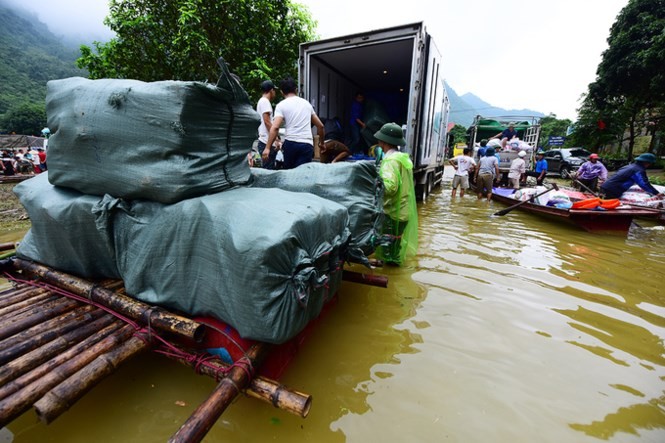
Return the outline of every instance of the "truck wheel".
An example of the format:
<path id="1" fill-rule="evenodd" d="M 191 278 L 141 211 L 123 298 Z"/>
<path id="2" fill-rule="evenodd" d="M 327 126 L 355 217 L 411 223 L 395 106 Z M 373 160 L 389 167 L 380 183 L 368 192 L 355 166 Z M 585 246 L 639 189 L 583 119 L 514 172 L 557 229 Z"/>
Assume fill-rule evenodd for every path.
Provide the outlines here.
<path id="1" fill-rule="evenodd" d="M 425 184 L 416 184 L 415 186 L 415 190 L 416 200 L 422 202 L 426 201 L 427 193 L 427 185 Z"/>
<path id="2" fill-rule="evenodd" d="M 568 168 L 564 166 L 560 170 L 560 177 L 566 179 L 571 177 L 570 172 Z"/>
<path id="3" fill-rule="evenodd" d="M 427 177 L 427 195 L 428 197 L 431 193 L 433 188 L 433 173 L 429 173 Z"/>

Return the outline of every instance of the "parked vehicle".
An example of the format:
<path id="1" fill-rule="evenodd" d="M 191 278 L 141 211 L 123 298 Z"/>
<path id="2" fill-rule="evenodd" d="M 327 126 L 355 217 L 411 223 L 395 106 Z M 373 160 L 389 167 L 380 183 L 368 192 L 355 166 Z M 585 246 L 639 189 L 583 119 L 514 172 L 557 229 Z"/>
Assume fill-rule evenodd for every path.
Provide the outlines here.
<path id="1" fill-rule="evenodd" d="M 545 152 L 544 158 L 547 159 L 548 173 L 554 173 L 559 175 L 563 178 L 569 178 L 572 172 L 576 171 L 588 158 L 591 153 L 583 148 L 563 148 L 561 149 L 551 149 Z"/>
<path id="2" fill-rule="evenodd" d="M 367 128 L 362 131 L 363 138 L 371 143 L 376 143 L 372 136 L 384 123 L 395 122 L 405 129 L 406 146 L 401 148 L 411 155 L 414 165 L 414 180 L 417 198 L 424 199 L 442 179 L 446 150 L 448 117 L 450 105 L 444 82 L 441 66 L 441 56 L 432 38 L 426 31 L 425 25 L 421 22 L 300 44 L 299 71 L 299 88 L 303 97 L 311 103 L 321 119 L 339 117 L 342 124 L 348 125 L 351 103 L 356 92 L 361 92 L 366 96 L 364 117 Z"/>

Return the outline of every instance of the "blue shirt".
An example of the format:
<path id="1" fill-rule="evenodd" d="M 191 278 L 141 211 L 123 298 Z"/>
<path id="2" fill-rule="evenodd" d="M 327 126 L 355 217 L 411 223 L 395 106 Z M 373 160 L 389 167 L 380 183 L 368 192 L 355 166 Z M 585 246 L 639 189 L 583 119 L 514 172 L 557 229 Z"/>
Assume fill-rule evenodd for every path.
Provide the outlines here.
<path id="1" fill-rule="evenodd" d="M 358 119 L 362 121 L 363 119 L 363 103 L 354 100 L 351 106 L 351 110 L 350 123 L 353 125 L 358 125 L 357 121 L 356 120 Z"/>
<path id="2" fill-rule="evenodd" d="M 543 171 L 547 172 L 547 162 L 544 158 L 542 159 L 537 161 L 535 167 L 535 171 L 536 173 L 540 173 Z"/>
<path id="3" fill-rule="evenodd" d="M 515 130 L 511 130 L 508 128 L 507 128 L 503 130 L 501 134 L 501 139 L 506 138 L 509 140 L 513 139 L 512 138 L 517 136 L 517 131 Z"/>

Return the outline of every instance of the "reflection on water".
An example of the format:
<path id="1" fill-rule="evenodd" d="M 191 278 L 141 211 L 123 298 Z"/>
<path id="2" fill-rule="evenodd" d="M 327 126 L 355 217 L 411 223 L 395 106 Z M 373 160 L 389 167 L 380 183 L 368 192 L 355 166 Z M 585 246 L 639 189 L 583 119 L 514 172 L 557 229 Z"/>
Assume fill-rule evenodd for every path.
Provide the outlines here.
<path id="1" fill-rule="evenodd" d="M 376 270 L 391 276 L 388 290 L 344 283 L 338 303 L 308 341 L 282 381 L 315 397 L 310 417 L 303 420 L 243 397 L 228 409 L 204 441 L 364 442 L 369 441 L 537 442 L 665 441 L 665 296 L 662 289 L 665 270 L 665 230 L 643 222 L 632 228 L 628 238 L 594 235 L 514 211 L 503 217 L 490 216 L 504 206 L 468 197 L 451 202 L 447 185 L 420 208 L 421 242 L 419 257 L 406 267 Z M 17 442 L 49 441 L 60 442 L 165 442 L 213 388 L 215 383 L 156 356 L 144 356 L 129 363 L 47 428 L 37 423 L 33 413 L 26 414 L 9 426 Z"/>

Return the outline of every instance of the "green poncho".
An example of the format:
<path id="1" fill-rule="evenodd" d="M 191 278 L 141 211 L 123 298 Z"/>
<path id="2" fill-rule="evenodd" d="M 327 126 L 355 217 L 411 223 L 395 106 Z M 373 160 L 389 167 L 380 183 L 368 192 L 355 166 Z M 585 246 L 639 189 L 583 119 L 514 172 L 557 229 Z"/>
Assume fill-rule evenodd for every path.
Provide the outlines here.
<path id="1" fill-rule="evenodd" d="M 383 209 L 386 216 L 382 234 L 394 237 L 392 245 L 379 248 L 376 255 L 381 259 L 390 263 L 401 265 L 407 255 L 412 256 L 416 254 L 418 246 L 418 223 L 413 176 L 413 165 L 407 153 L 394 152 L 385 156 L 381 164 L 379 173 L 384 183 Z"/>

